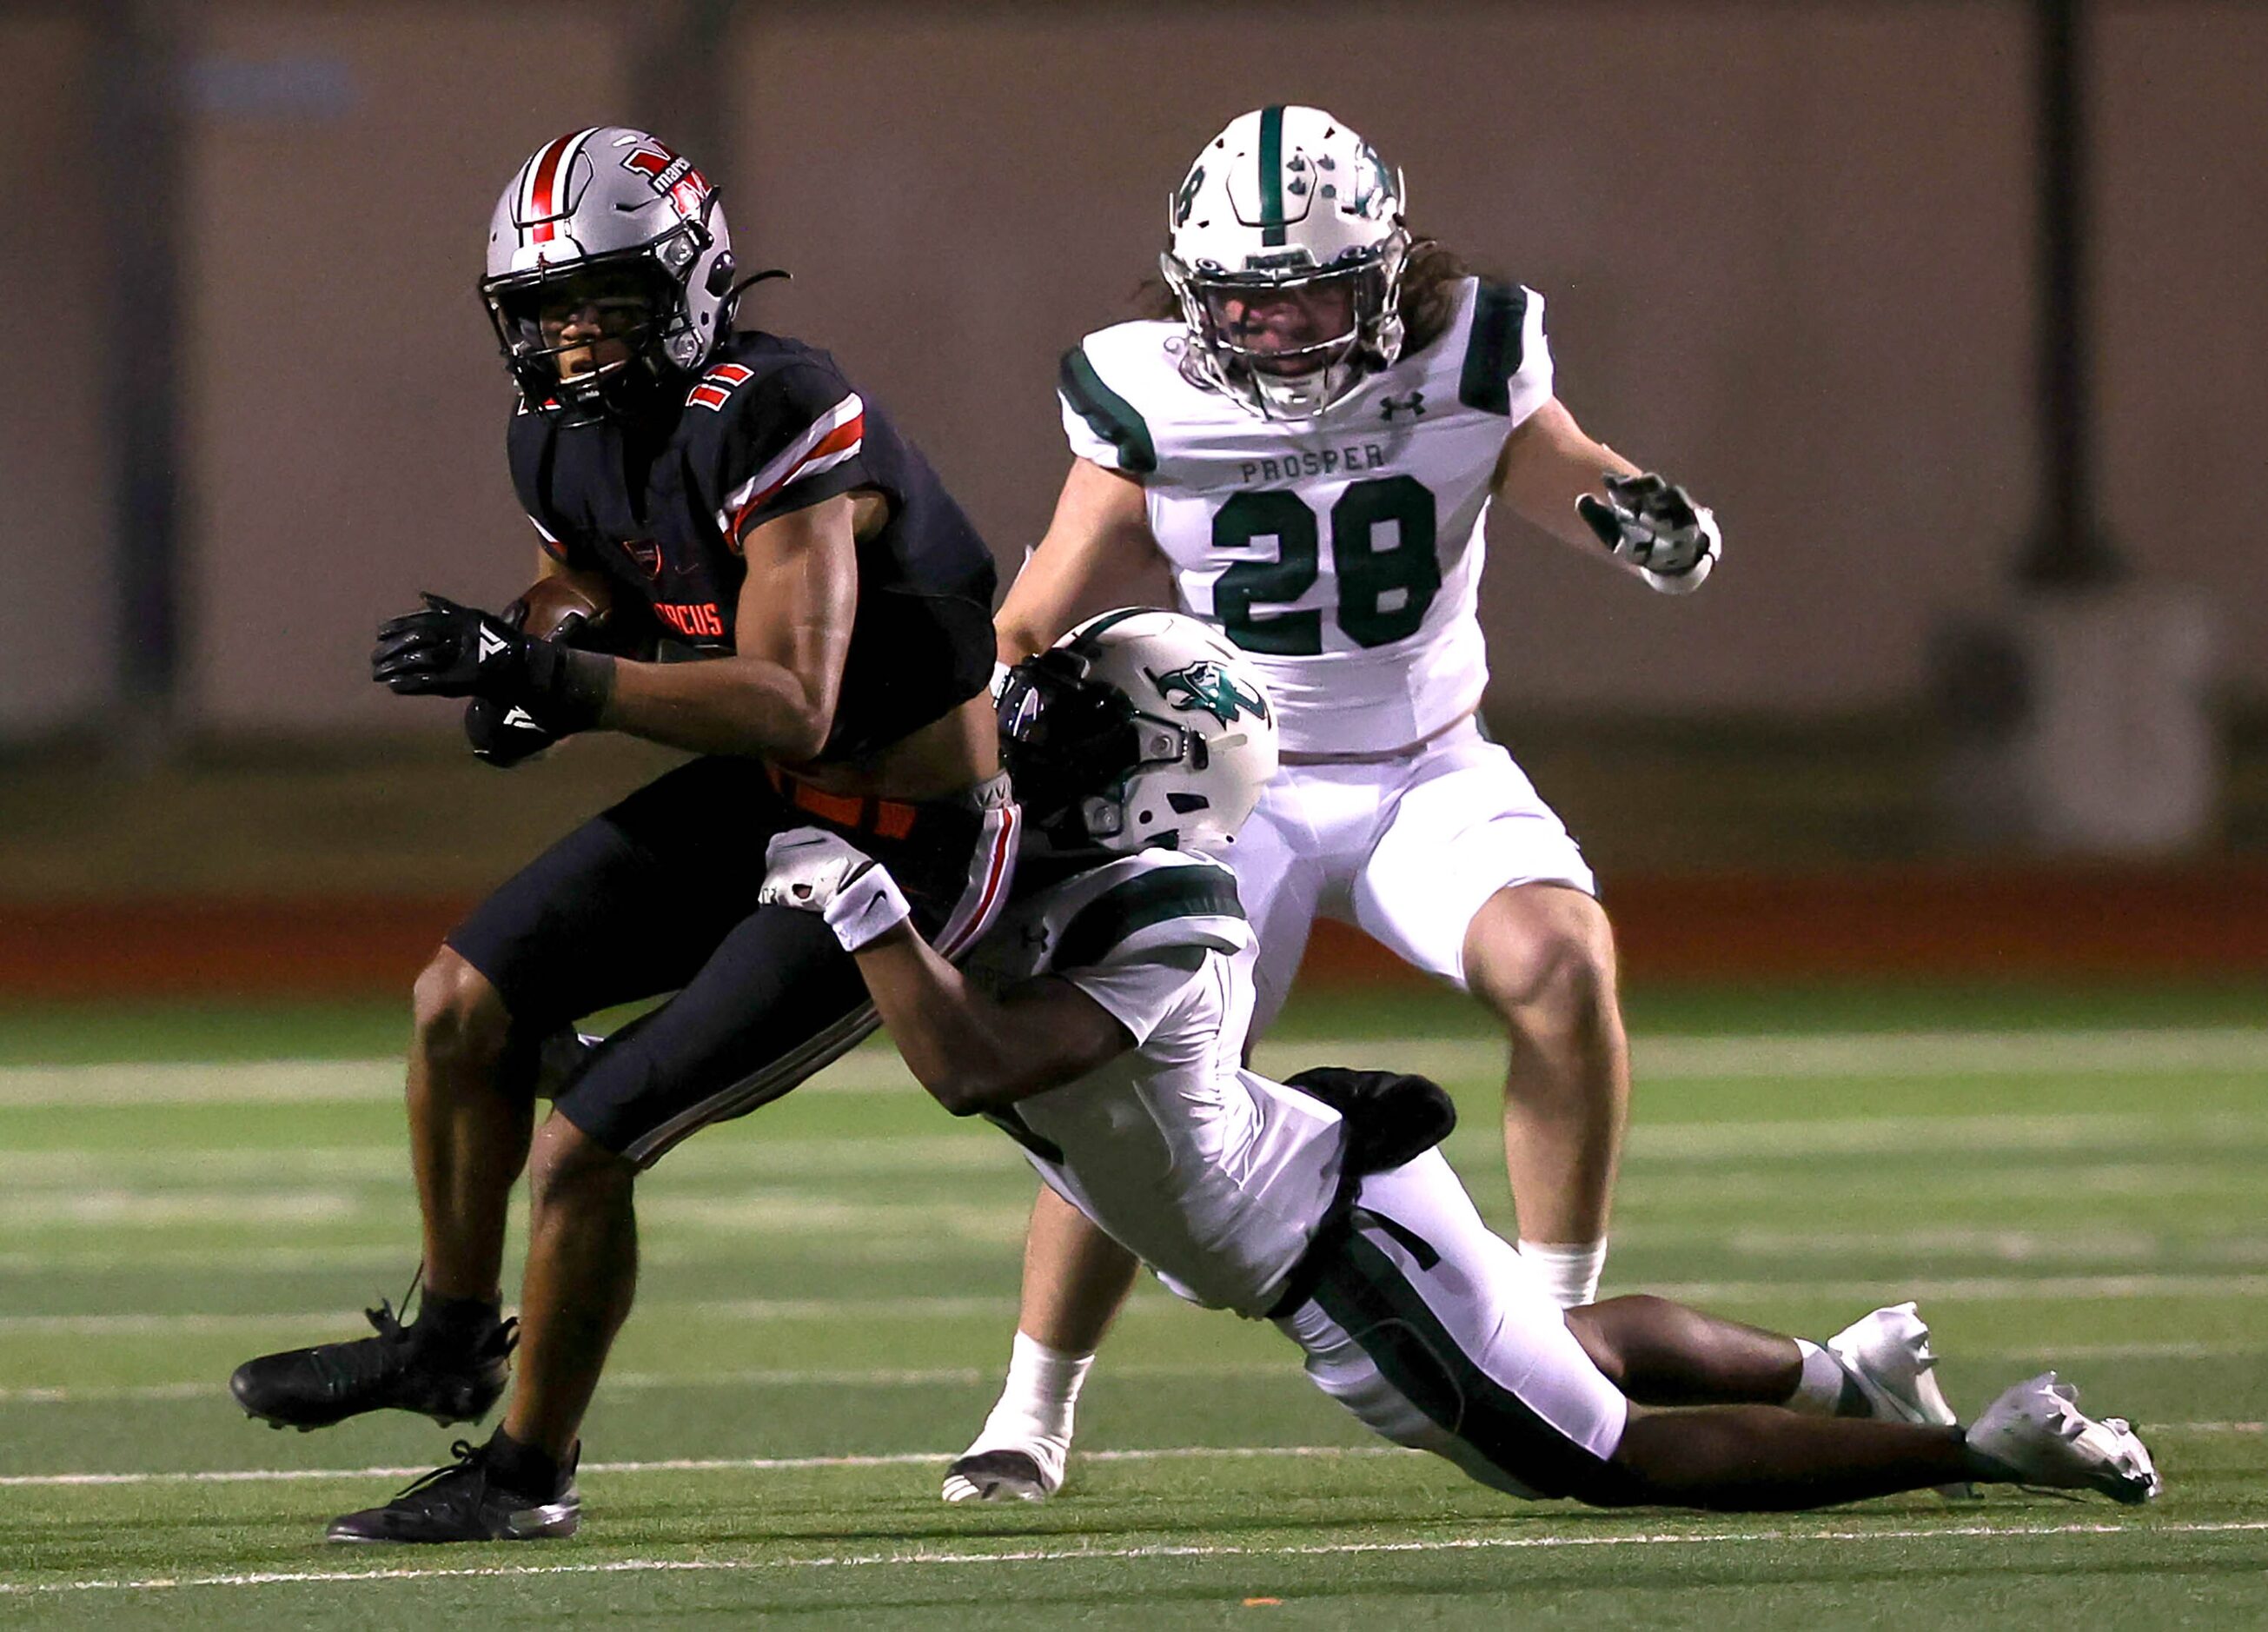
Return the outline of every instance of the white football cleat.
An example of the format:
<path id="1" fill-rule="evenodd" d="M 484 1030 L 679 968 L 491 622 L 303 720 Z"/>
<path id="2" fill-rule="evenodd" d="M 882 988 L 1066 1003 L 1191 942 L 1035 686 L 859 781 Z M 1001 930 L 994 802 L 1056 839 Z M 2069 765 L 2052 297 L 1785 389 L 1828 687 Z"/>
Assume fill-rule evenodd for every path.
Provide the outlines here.
<path id="1" fill-rule="evenodd" d="M 946 1503 L 1047 1500 L 1060 1489 L 1064 1475 L 1068 1446 L 1045 1439 L 1012 1446 L 973 1446 L 949 1466 L 940 1495 Z"/>
<path id="2" fill-rule="evenodd" d="M 1828 1340 L 1824 1347 L 1861 1391 L 1874 1418 L 1927 1425 L 1953 1426 L 1957 1420 L 1933 1373 L 1936 1363 L 1927 1327 L 1918 1316 L 1913 1302 L 1875 1310 Z"/>
<path id="3" fill-rule="evenodd" d="M 2050 1488 L 2093 1489 L 2124 1504 L 2139 1504 L 2154 1499 L 2164 1488 L 2146 1447 L 2123 1418 L 2089 1419 L 2077 1408 L 2077 1390 L 2050 1371 L 2007 1388 L 1966 1431 L 1970 1450 L 2007 1469 L 2016 1482 Z"/>
<path id="4" fill-rule="evenodd" d="M 1911 1302 L 1874 1310 L 1829 1340 L 1824 1346 L 1863 1397 L 1874 1419 L 1952 1427 L 1958 1421 L 1934 1375 L 1936 1357 L 1932 1350 L 1928 1328 Z M 1937 1487 L 1940 1495 L 1952 1500 L 1973 1499 L 1978 1495 L 1972 1484 L 1962 1483 Z"/>

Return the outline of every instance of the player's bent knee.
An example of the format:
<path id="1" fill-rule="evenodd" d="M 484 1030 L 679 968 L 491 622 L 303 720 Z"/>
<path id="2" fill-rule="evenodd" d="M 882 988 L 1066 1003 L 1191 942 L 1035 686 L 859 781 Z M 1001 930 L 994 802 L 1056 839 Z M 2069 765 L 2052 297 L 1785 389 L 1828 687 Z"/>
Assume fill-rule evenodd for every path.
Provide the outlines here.
<path id="1" fill-rule="evenodd" d="M 1600 1305 L 1578 1305 L 1565 1312 L 1564 1317 L 1566 1327 L 1595 1367 L 1618 1389 L 1623 1389 L 1627 1373 L 1626 1357 L 1616 1338 L 1612 1319 L 1602 1316 Z"/>
<path id="2" fill-rule="evenodd" d="M 444 1066 L 490 1064 L 501 1057 L 509 1041 L 511 1018 L 493 984 L 465 959 L 445 945 L 424 967 L 413 988 L 414 1047 L 430 1062 Z"/>
<path id="3" fill-rule="evenodd" d="M 538 1132 L 529 1162 L 530 1203 L 537 1209 L 567 1209 L 628 1194 L 634 1184 L 637 1170 L 632 1160 L 607 1149 L 556 1111 Z"/>
<path id="4" fill-rule="evenodd" d="M 1545 1024 L 1555 1027 L 1581 1026 L 1612 1011 L 1616 1004 L 1616 963 L 1611 925 L 1596 900 L 1573 888 L 1551 885 L 1521 885 L 1498 892 L 1476 916 L 1464 949 L 1468 984 L 1494 1012 L 1517 1030 Z"/>

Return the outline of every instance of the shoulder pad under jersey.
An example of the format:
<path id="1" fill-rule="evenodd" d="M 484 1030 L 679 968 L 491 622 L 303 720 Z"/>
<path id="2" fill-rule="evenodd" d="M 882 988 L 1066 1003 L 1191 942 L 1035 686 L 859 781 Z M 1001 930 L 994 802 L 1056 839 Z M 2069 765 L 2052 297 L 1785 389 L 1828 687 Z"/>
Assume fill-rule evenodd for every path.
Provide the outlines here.
<path id="1" fill-rule="evenodd" d="M 1459 379 L 1459 398 L 1469 407 L 1508 417 L 1516 424 L 1530 415 L 1553 395 L 1553 364 L 1543 326 L 1543 298 L 1525 286 L 1475 281 L 1463 360 Z"/>
<path id="2" fill-rule="evenodd" d="M 762 522 L 866 483 L 861 459 L 865 424 L 864 401 L 825 352 L 777 341 L 768 348 L 736 344 L 709 365 L 688 390 L 683 430 L 689 458 L 724 540 L 736 550 L 747 532 Z"/>
<path id="3" fill-rule="evenodd" d="M 1053 935 L 1048 967 L 1055 972 L 1141 959 L 1166 953 L 1235 952 L 1253 944 L 1252 933 L 1240 902 L 1233 872 L 1209 857 L 1189 853 L 1148 850 L 1104 864 L 1060 886 L 1064 896 L 1045 913 Z"/>

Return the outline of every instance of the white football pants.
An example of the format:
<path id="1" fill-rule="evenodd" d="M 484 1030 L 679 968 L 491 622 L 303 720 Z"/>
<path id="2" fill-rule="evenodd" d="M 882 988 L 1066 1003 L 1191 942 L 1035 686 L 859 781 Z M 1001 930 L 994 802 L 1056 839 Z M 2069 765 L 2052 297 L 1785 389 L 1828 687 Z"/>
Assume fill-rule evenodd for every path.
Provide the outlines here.
<path id="1" fill-rule="evenodd" d="M 1313 1265 L 1311 1296 L 1275 1322 L 1307 1352 L 1306 1371 L 1317 1386 L 1390 1442 L 1443 1456 L 1480 1482 L 1516 1496 L 1567 1496 L 1594 1488 L 1619 1444 L 1630 1410 L 1626 1400 L 1582 1349 L 1535 1272 L 1511 1245 L 1489 1231 L 1438 1148 L 1400 1167 L 1362 1180 L 1351 1228 Z"/>
<path id="2" fill-rule="evenodd" d="M 1406 754 L 1386 761 L 1285 765 L 1265 790 L 1253 816 L 1222 856 L 1236 871 L 1241 898 L 1259 944 L 1253 1035 L 1263 1034 L 1287 996 L 1316 916 L 1358 926 L 1413 967 L 1463 988 L 1463 939 L 1476 913 L 1498 889 L 1522 883 L 1558 882 L 1595 894 L 1594 877 L 1565 827 L 1511 757 L 1469 718 Z"/>

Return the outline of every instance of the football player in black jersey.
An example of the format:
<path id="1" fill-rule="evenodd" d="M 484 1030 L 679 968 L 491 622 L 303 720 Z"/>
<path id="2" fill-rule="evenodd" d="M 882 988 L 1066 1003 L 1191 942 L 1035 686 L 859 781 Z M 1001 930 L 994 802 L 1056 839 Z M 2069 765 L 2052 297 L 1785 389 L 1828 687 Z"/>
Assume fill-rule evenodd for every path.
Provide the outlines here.
<path id="1" fill-rule="evenodd" d="M 580 1511 L 573 1481 L 580 1422 L 635 1289 L 634 1178 L 681 1138 L 781 1095 L 873 1028 L 861 979 L 830 925 L 758 901 L 770 837 L 816 821 L 887 860 L 924 933 L 950 952 L 974 942 L 1006 894 L 1019 820 L 999 775 L 990 703 L 992 563 L 988 550 L 920 454 L 821 350 L 770 334 L 731 332 L 739 278 L 717 192 L 691 164 L 643 131 L 600 127 L 551 141 L 520 166 L 494 213 L 483 292 L 520 396 L 508 440 L 513 481 L 541 545 L 542 576 L 512 609 L 491 614 L 437 597 L 381 629 L 372 674 L 398 694 L 463 697 L 475 751 L 502 764 L 575 731 L 617 730 L 701 754 L 583 826 L 504 885 L 454 930 L 417 981 L 407 1094 L 423 1220 L 423 1301 L 414 1324 L 374 1310 L 378 1335 L 248 1361 L 231 1386 L 253 1415 L 308 1430 L 387 1407 L 452 1422 L 482 1417 L 501 1394 L 516 1340 L 519 1378 L 501 1430 L 385 1505 L 335 1521 L 334 1540 L 453 1541 L 568 1534 Z M 509 1195 L 523 1166 L 531 1177 L 530 1240 L 517 1325 L 500 1317 L 501 1260 Z M 671 991 L 668 1001 L 587 1049 L 571 1029 L 583 1015 Z M 539 1088 L 554 1107 L 537 1128 Z"/>

